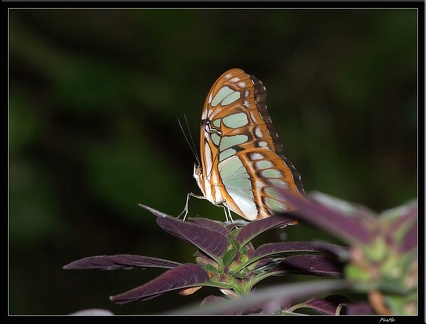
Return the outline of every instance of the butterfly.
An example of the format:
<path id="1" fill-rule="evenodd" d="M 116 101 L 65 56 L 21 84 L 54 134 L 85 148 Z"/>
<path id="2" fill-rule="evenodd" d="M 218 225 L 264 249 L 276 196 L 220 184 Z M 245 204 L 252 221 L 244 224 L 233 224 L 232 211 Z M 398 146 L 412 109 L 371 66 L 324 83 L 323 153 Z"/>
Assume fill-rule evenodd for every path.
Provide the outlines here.
<path id="1" fill-rule="evenodd" d="M 234 68 L 225 72 L 218 78 L 209 91 L 202 111 L 200 133 L 200 152 L 201 158 L 194 166 L 193 175 L 204 196 L 200 196 L 190 193 L 187 198 L 186 214 L 189 196 L 210 200 L 211 204 L 224 206 L 226 218 L 232 219 L 230 210 L 249 221 L 262 219 L 277 213 L 286 212 L 293 209 L 282 197 L 279 191 L 288 190 L 302 196 L 304 192 L 300 174 L 293 165 L 284 155 L 283 148 L 268 113 L 266 103 L 267 90 L 260 80 L 238 68 Z"/>

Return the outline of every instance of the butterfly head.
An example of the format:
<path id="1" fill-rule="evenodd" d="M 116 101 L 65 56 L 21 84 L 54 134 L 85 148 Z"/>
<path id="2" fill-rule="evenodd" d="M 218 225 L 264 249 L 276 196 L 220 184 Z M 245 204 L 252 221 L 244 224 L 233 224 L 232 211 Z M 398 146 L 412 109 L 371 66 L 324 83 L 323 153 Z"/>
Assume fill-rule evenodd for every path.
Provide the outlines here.
<path id="1" fill-rule="evenodd" d="M 200 165 L 197 165 L 197 163 L 194 163 L 193 177 L 195 178 L 198 184 L 199 184 L 200 178 L 202 175 L 202 169 Z"/>

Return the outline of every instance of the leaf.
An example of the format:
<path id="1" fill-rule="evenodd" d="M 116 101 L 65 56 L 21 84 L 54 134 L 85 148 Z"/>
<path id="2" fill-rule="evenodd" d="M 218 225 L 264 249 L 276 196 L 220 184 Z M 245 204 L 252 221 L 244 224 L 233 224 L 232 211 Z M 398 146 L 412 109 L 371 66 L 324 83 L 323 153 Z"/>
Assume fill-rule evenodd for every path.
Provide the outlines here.
<path id="1" fill-rule="evenodd" d="M 274 258 L 270 257 L 271 258 L 263 258 L 255 263 L 254 262 L 254 266 L 250 266 L 249 268 L 252 268 L 258 270 L 264 267 L 270 268 L 271 266 L 275 266 L 275 265 L 280 262 L 274 261 Z M 253 262 L 257 260 L 255 260 L 250 260 L 250 262 Z"/>
<path id="2" fill-rule="evenodd" d="M 158 296 L 166 292 L 179 289 L 187 288 L 200 285 L 200 283 L 204 283 L 209 281 L 209 277 L 206 271 L 204 271 L 202 267 L 194 264 L 184 264 L 167 271 L 156 278 L 143 285 L 121 294 L 109 297 L 112 301 L 118 304 L 122 304 L 140 300 L 147 300 Z"/>
<path id="3" fill-rule="evenodd" d="M 311 296 L 347 288 L 349 285 L 345 280 L 320 280 L 322 281 L 302 282 L 294 283 L 290 284 L 276 285 L 272 287 L 260 289 L 256 290 L 253 294 L 247 295 L 237 299 L 229 299 L 222 301 L 214 300 L 218 302 L 204 303 L 203 307 L 198 306 L 194 307 L 181 308 L 167 313 L 177 315 L 217 315 L 241 313 L 249 309 L 255 309 L 258 307 L 263 309 L 262 314 L 276 314 L 281 311 L 281 306 L 288 304 L 289 299 L 294 301 Z"/>
<path id="4" fill-rule="evenodd" d="M 209 304 L 220 302 L 225 302 L 229 299 L 220 296 L 210 295 L 206 297 L 205 297 L 201 303 L 201 307 L 202 306 Z"/>
<path id="5" fill-rule="evenodd" d="M 404 240 L 402 244 L 401 251 L 403 253 L 407 253 L 417 248 L 418 244 L 417 221 L 414 226 L 412 226 L 406 234 L 404 238 Z"/>
<path id="6" fill-rule="evenodd" d="M 345 256 L 348 257 L 349 249 L 345 247 L 339 246 L 334 244 L 319 242 L 280 242 L 278 243 L 270 243 L 262 245 L 256 249 L 256 250 L 250 258 L 257 259 L 276 254 L 294 252 L 321 252 L 332 253 L 341 257 Z"/>
<path id="7" fill-rule="evenodd" d="M 284 190 L 281 193 L 287 201 L 293 205 L 296 209 L 293 213 L 297 216 L 296 218 L 315 225 L 323 229 L 349 243 L 361 243 L 366 244 L 371 243 L 374 238 L 367 224 L 367 220 L 374 220 L 371 214 L 364 209 L 357 210 L 348 208 L 353 213 L 350 217 L 342 212 L 342 208 L 337 206 L 335 210 L 328 206 L 312 199 L 302 198 Z"/>
<path id="8" fill-rule="evenodd" d="M 294 218 L 290 218 L 290 217 L 284 214 L 274 215 L 263 219 L 251 222 L 244 226 L 239 232 L 236 237 L 236 241 L 241 245 L 239 246 L 244 246 L 248 242 L 258 235 L 267 230 L 278 227 L 283 227 L 288 225 L 294 222 Z"/>
<path id="9" fill-rule="evenodd" d="M 191 243 L 215 259 L 221 258 L 226 251 L 228 244 L 228 237 L 214 230 L 208 229 L 196 224 L 181 221 L 174 218 L 167 217 L 165 218 L 157 218 L 157 223 L 162 229 L 171 234 L 181 238 Z"/>
<path id="10" fill-rule="evenodd" d="M 401 227 L 405 223 L 413 219 L 417 219 L 418 209 L 418 204 L 417 200 L 413 200 L 403 205 L 383 211 L 380 215 L 380 217 L 386 219 L 390 224 L 391 230 L 394 231 Z"/>
<path id="11" fill-rule="evenodd" d="M 225 312 L 220 315 L 245 315 L 256 314 L 261 313 L 262 309 L 258 307 L 256 307 L 252 309 L 247 309 L 243 307 L 242 309 L 233 309 L 228 312 L 225 313 Z M 207 296 L 201 303 L 201 306 L 206 306 L 213 305 L 213 308 L 215 304 L 225 303 L 230 300 L 227 298 L 217 296 L 209 295 L 211 296 Z"/>
<path id="12" fill-rule="evenodd" d="M 311 298 L 304 302 L 297 305 L 297 308 L 301 308 L 304 307 L 312 309 L 322 314 L 327 315 L 336 315 L 337 310 L 340 304 L 346 303 L 350 301 L 348 298 L 340 295 L 327 296 L 327 297 L 323 299 L 315 297 Z M 296 306 L 296 305 L 292 308 L 293 312 Z"/>
<path id="13" fill-rule="evenodd" d="M 173 217 L 169 215 L 159 211 L 155 209 L 145 205 L 141 204 L 139 204 L 139 206 L 149 211 L 153 214 L 158 217 Z"/>
<path id="14" fill-rule="evenodd" d="M 194 245 L 215 259 L 222 257 L 226 250 L 228 243 L 228 239 L 223 230 L 220 230 L 218 224 L 213 222 L 203 221 L 199 222 L 199 224 L 195 223 L 183 222 L 182 220 L 175 218 L 149 207 L 140 204 L 140 206 L 150 211 L 157 216 L 157 223 L 162 229 L 171 234 Z"/>
<path id="15" fill-rule="evenodd" d="M 228 235 L 229 231 L 221 222 L 215 221 L 209 219 L 197 217 L 198 218 L 189 218 L 192 222 L 197 224 L 201 226 L 202 227 L 215 231 L 223 235 Z"/>
<path id="16" fill-rule="evenodd" d="M 107 256 L 109 255 L 87 257 L 70 263 L 64 266 L 63 269 L 91 269 L 112 270 L 121 269 L 142 268 L 148 267 L 167 268 L 173 268 L 181 265 L 182 264 L 177 262 L 151 257 L 141 256 L 137 255 L 119 254 L 120 255 L 115 255 Z"/>
<path id="17" fill-rule="evenodd" d="M 112 316 L 114 315 L 111 311 L 102 309 L 86 309 L 84 310 L 77 311 L 68 315 L 72 316 Z"/>
<path id="18" fill-rule="evenodd" d="M 388 232 L 392 237 L 394 242 L 399 245 L 399 249 L 402 253 L 406 253 L 416 248 L 418 244 L 417 230 L 417 226 L 418 210 L 417 201 L 412 201 L 404 205 L 385 211 L 380 214 L 380 218 L 385 220 L 389 225 Z"/>
<path id="19" fill-rule="evenodd" d="M 358 301 L 360 302 L 354 302 L 342 304 L 346 309 L 346 311 L 345 315 L 376 315 L 371 306 L 368 302 Z"/>
<path id="20" fill-rule="evenodd" d="M 225 253 L 223 257 L 223 264 L 224 266 L 228 266 L 235 258 L 238 252 L 238 250 L 234 248 L 232 248 Z"/>
<path id="21" fill-rule="evenodd" d="M 343 269 L 343 264 L 332 258 L 324 256 L 316 255 L 295 255 L 287 258 L 281 261 L 279 265 L 273 271 L 282 271 L 285 273 L 289 273 L 309 275 L 324 276 L 341 277 Z"/>

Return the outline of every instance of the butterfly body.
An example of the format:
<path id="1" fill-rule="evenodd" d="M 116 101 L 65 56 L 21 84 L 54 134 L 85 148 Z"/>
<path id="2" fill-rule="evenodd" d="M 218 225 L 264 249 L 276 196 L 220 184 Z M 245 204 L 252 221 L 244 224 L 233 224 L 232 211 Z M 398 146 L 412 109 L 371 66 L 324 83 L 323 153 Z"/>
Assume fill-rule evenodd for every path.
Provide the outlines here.
<path id="1" fill-rule="evenodd" d="M 243 70 L 235 68 L 223 73 L 213 85 L 207 96 L 202 113 L 200 135 L 200 143 L 201 165 L 194 165 L 194 176 L 205 198 L 216 205 L 223 205 L 240 216 L 250 221 L 268 217 L 275 213 L 288 211 L 292 208 L 283 200 L 279 192 L 283 190 L 290 190 L 298 194 L 303 194 L 303 187 L 300 179 L 300 175 L 289 160 L 283 156 L 283 148 L 267 111 L 266 102 L 266 90 L 262 83 L 256 77 L 246 74 Z"/>

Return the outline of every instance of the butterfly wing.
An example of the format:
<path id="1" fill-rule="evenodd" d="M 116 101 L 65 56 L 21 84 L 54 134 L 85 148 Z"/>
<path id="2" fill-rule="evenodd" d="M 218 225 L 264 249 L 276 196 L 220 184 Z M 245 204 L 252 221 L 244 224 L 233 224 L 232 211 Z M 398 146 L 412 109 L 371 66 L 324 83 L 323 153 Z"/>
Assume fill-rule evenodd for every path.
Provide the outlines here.
<path id="1" fill-rule="evenodd" d="M 281 198 L 279 191 L 285 189 L 299 194 L 303 193 L 303 187 L 300 179 L 300 175 L 289 160 L 284 157 L 283 148 L 267 111 L 266 102 L 266 90 L 262 83 L 255 77 L 247 74 L 241 69 L 231 69 L 223 74 L 213 85 L 206 99 L 202 113 L 200 146 L 201 152 L 201 166 L 195 167 L 194 176 L 205 197 L 215 205 L 222 204 L 226 206 L 237 214 L 248 220 L 262 219 L 278 212 L 290 211 L 291 207 Z"/>

